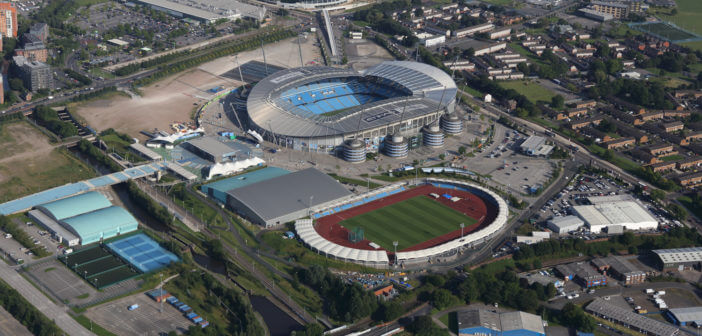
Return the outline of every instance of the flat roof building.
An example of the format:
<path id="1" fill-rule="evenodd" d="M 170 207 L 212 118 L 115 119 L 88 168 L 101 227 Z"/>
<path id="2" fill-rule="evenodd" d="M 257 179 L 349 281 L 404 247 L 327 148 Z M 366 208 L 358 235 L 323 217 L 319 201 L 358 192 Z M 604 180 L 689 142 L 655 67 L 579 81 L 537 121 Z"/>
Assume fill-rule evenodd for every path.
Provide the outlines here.
<path id="1" fill-rule="evenodd" d="M 664 249 L 653 250 L 652 252 L 657 256 L 659 266 L 664 270 L 670 270 L 674 269 L 681 270 L 688 269 L 699 266 L 702 261 L 702 247 L 692 247 L 688 248 Z"/>
<path id="2" fill-rule="evenodd" d="M 574 280 L 584 287 L 588 288 L 592 287 L 603 286 L 607 285 L 607 280 L 605 276 L 599 273 L 585 263 L 572 263 L 555 266 L 555 270 L 562 276 L 564 280 Z"/>
<path id="3" fill-rule="evenodd" d="M 237 149 L 234 148 L 218 140 L 214 137 L 206 136 L 189 141 L 183 144 L 186 148 L 201 157 L 211 162 L 218 163 L 225 161 L 230 161 L 237 155 Z"/>
<path id="4" fill-rule="evenodd" d="M 667 324 L 644 316 L 633 312 L 629 309 L 625 309 L 608 303 L 601 298 L 597 298 L 584 308 L 586 311 L 594 315 L 616 323 L 625 325 L 629 328 L 640 332 L 646 334 L 657 336 L 673 336 L 679 334 L 680 330 L 677 328 Z"/>
<path id="5" fill-rule="evenodd" d="M 231 209 L 254 223 L 267 227 L 275 226 L 308 216 L 311 207 L 321 207 L 352 195 L 352 193 L 330 176 L 314 168 L 309 168 L 303 170 L 273 178 L 228 191 L 227 204 Z"/>
<path id="6" fill-rule="evenodd" d="M 138 154 L 143 157 L 151 161 L 159 161 L 163 159 L 161 155 L 146 147 L 145 146 L 138 143 L 133 143 L 135 144 L 130 144 L 130 149 Z"/>
<path id="7" fill-rule="evenodd" d="M 150 6 L 155 9 L 162 11 L 179 18 L 187 18 L 206 23 L 211 23 L 223 18 L 233 20 L 240 18 L 249 18 L 261 21 L 265 18 L 266 8 L 231 0 L 211 0 L 189 1 L 181 1 L 184 2 L 165 0 L 137 0 L 136 2 Z"/>
<path id="8" fill-rule="evenodd" d="M 647 230 L 655 230 L 658 226 L 658 222 L 644 209 L 638 203 L 631 201 L 622 201 L 618 202 L 604 203 L 592 205 L 574 206 L 573 210 L 586 224 L 592 233 L 600 233 L 605 229 L 614 226 L 623 226 L 625 229 L 634 231 Z"/>
<path id="9" fill-rule="evenodd" d="M 545 156 L 549 154 L 554 147 L 546 144 L 546 139 L 540 136 L 532 135 L 523 142 L 520 146 L 521 151 L 526 154 L 532 156 Z"/>
<path id="10" fill-rule="evenodd" d="M 234 176 L 203 185 L 200 188 L 202 192 L 213 198 L 223 204 L 227 204 L 227 193 L 230 191 L 263 181 L 289 174 L 290 172 L 284 169 L 273 167 L 265 167 L 267 168 L 260 169 L 250 172 Z"/>
<path id="11" fill-rule="evenodd" d="M 459 335 L 545 335 L 542 318 L 536 315 L 520 311 L 499 313 L 481 309 L 476 310 L 459 311 L 457 317 L 459 328 Z"/>
<path id="12" fill-rule="evenodd" d="M 569 215 L 571 216 L 565 216 L 555 217 L 547 221 L 547 227 L 553 231 L 553 232 L 561 234 L 576 231 L 585 224 L 584 223 L 583 220 L 576 216 Z"/>
<path id="13" fill-rule="evenodd" d="M 620 256 L 609 256 L 611 257 L 597 258 L 592 261 L 592 262 L 600 271 L 609 272 L 617 279 L 624 282 L 625 285 L 637 284 L 645 282 L 646 277 L 646 273 L 635 267 L 632 263 Z"/>

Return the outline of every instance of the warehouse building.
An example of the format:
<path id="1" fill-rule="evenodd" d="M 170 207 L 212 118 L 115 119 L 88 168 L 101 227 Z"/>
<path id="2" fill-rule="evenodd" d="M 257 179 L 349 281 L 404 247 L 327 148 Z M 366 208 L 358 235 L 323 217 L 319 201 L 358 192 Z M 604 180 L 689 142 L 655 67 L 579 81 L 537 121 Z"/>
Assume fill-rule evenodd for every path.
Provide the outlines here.
<path id="1" fill-rule="evenodd" d="M 481 309 L 476 310 L 458 311 L 457 317 L 459 328 L 459 335 L 506 335 L 545 336 L 545 332 L 542 319 L 539 316 L 519 311 L 513 312 L 499 313 Z"/>
<path id="2" fill-rule="evenodd" d="M 234 148 L 220 141 L 213 137 L 201 137 L 184 143 L 184 147 L 190 151 L 207 160 L 215 163 L 219 163 L 225 161 L 231 161 L 236 156 L 238 151 Z"/>
<path id="3" fill-rule="evenodd" d="M 308 216 L 311 207 L 324 207 L 352 194 L 336 180 L 324 173 L 314 168 L 309 168 L 300 171 L 265 180 L 260 182 L 247 185 L 227 192 L 227 206 L 238 214 L 254 223 L 267 227 L 280 225 Z"/>
<path id="4" fill-rule="evenodd" d="M 601 203 L 593 205 L 573 206 L 574 213 L 581 218 L 586 224 L 592 233 L 599 233 L 606 229 L 613 227 L 620 226 L 628 230 L 636 231 L 647 230 L 655 230 L 658 226 L 658 222 L 644 209 L 637 203 L 633 201 L 619 201 L 621 202 Z"/>
<path id="5" fill-rule="evenodd" d="M 552 218 L 547 221 L 547 227 L 554 232 L 559 234 L 563 234 L 571 232 L 576 231 L 584 225 L 584 222 L 579 217 L 570 215 L 571 216 L 561 216 Z"/>
<path id="6" fill-rule="evenodd" d="M 520 146 L 521 151 L 525 154 L 531 156 L 545 156 L 549 154 L 552 150 L 553 146 L 546 144 L 546 140 L 544 137 L 532 135 L 523 142 Z"/>
<path id="7" fill-rule="evenodd" d="M 612 257 L 597 258 L 592 261 L 593 265 L 600 271 L 610 274 L 619 280 L 624 282 L 625 285 L 639 284 L 644 282 L 646 279 L 646 273 L 635 267 L 632 263 L 620 256 L 610 256 Z"/>
<path id="8" fill-rule="evenodd" d="M 677 325 L 684 326 L 694 324 L 698 328 L 702 326 L 702 307 L 697 307 L 675 308 L 666 310 L 666 315 L 670 321 Z"/>
<path id="9" fill-rule="evenodd" d="M 624 325 L 630 329 L 649 335 L 658 336 L 671 336 L 678 335 L 681 331 L 677 328 L 669 325 L 633 312 L 629 309 L 625 309 L 608 303 L 601 298 L 597 298 L 588 305 L 585 310 L 594 315 L 612 322 Z"/>
<path id="10" fill-rule="evenodd" d="M 699 270 L 702 260 L 702 247 L 692 247 L 690 248 L 664 249 L 655 250 L 651 251 L 656 255 L 659 267 L 663 270 L 688 270 L 694 268 L 698 268 Z"/>
<path id="11" fill-rule="evenodd" d="M 92 191 L 38 206 L 29 212 L 29 217 L 41 224 L 59 240 L 69 246 L 85 245 L 97 242 L 129 232 L 137 230 L 138 224 L 137 220 L 127 211 L 120 207 L 112 205 L 108 199 L 99 192 Z"/>

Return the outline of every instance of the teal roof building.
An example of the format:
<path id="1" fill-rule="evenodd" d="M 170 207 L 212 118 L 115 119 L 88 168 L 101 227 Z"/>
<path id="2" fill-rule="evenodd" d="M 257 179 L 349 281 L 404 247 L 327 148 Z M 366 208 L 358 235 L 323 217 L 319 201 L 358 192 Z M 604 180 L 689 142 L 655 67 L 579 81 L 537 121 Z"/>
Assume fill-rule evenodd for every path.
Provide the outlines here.
<path id="1" fill-rule="evenodd" d="M 290 174 L 290 171 L 275 167 L 268 167 L 251 172 L 242 174 L 206 184 L 201 186 L 201 191 L 211 197 L 223 204 L 227 204 L 227 192 L 233 190 L 244 187 L 249 185 L 285 175 Z"/>
<path id="2" fill-rule="evenodd" d="M 38 206 L 36 209 L 47 216 L 34 215 L 32 217 L 37 219 L 50 231 L 55 235 L 59 235 L 65 239 L 61 240 L 78 241 L 80 245 L 86 245 L 137 230 L 138 226 L 137 220 L 125 209 L 114 205 L 102 194 L 96 191 L 91 191 Z"/>
<path id="3" fill-rule="evenodd" d="M 38 206 L 39 209 L 43 210 L 46 214 L 51 216 L 54 220 L 58 221 L 85 213 L 112 206 L 109 200 L 102 194 L 96 191 L 92 191 L 48 203 Z"/>
<path id="4" fill-rule="evenodd" d="M 62 220 L 61 223 L 79 237 L 82 245 L 90 244 L 125 233 L 137 230 L 139 224 L 134 217 L 126 210 L 117 206 L 111 206 Z"/>

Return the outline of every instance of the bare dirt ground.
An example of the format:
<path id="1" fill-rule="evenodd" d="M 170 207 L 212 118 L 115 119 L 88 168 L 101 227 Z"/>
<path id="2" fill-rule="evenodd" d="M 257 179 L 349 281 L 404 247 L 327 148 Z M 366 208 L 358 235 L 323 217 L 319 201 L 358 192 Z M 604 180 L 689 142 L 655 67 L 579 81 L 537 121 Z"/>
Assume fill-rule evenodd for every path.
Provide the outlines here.
<path id="1" fill-rule="evenodd" d="M 55 148 L 41 132 L 25 122 L 15 122 L 2 126 L 0 133 L 0 202 L 9 200 L 35 192 L 94 176 L 92 169 L 68 154 Z"/>
<path id="2" fill-rule="evenodd" d="M 74 109 L 80 118 L 84 119 L 89 125 L 99 131 L 112 128 L 136 138 L 146 139 L 139 131 L 146 130 L 151 131 L 155 129 L 172 132 L 170 125 L 175 122 L 186 122 L 190 121 L 194 111 L 201 105 L 213 97 L 209 89 L 219 86 L 233 88 L 242 84 L 238 81 L 232 80 L 221 75 L 237 67 L 234 55 L 220 58 L 189 71 L 175 75 L 141 89 L 142 96 L 130 98 L 119 96 L 89 102 L 78 105 Z M 288 67 L 299 66 L 300 61 L 297 37 L 264 46 L 267 61 L 273 65 Z M 310 35 L 302 45 L 303 60 L 307 63 L 320 59 L 319 47 L 314 46 L 314 37 Z M 239 65 L 254 60 L 263 61 L 262 49 L 256 49 L 238 54 Z"/>
<path id="3" fill-rule="evenodd" d="M 381 62 L 394 59 L 387 50 L 371 41 L 365 40 L 354 40 L 346 39 L 345 50 L 348 56 L 349 63 L 353 69 L 359 71 L 381 63 Z"/>

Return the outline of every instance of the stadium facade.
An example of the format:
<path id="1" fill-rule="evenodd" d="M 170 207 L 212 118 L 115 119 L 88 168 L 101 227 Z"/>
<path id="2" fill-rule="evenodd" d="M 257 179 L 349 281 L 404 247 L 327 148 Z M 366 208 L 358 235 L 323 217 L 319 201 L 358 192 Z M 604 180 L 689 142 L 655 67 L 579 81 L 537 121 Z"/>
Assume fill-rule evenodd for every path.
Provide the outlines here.
<path id="1" fill-rule="evenodd" d="M 420 134 L 424 126 L 438 124 L 445 133 L 456 133 L 457 119 L 454 114 L 457 90 L 455 82 L 443 71 L 427 64 L 405 61 L 386 61 L 361 73 L 352 70 L 318 66 L 295 68 L 279 71 L 259 81 L 248 94 L 245 105 L 249 128 L 263 135 L 265 139 L 281 146 L 302 150 L 333 153 L 351 140 L 361 140 L 367 151 L 374 152 L 383 147 L 383 140 L 387 137 L 392 139 L 393 150 L 405 154 L 397 145 L 407 146 L 408 138 Z M 444 114 L 446 121 L 436 122 Z M 434 137 L 432 143 L 436 144 L 442 142 Z M 358 156 L 358 152 L 348 156 Z M 459 132 L 462 125 L 458 122 Z"/>

